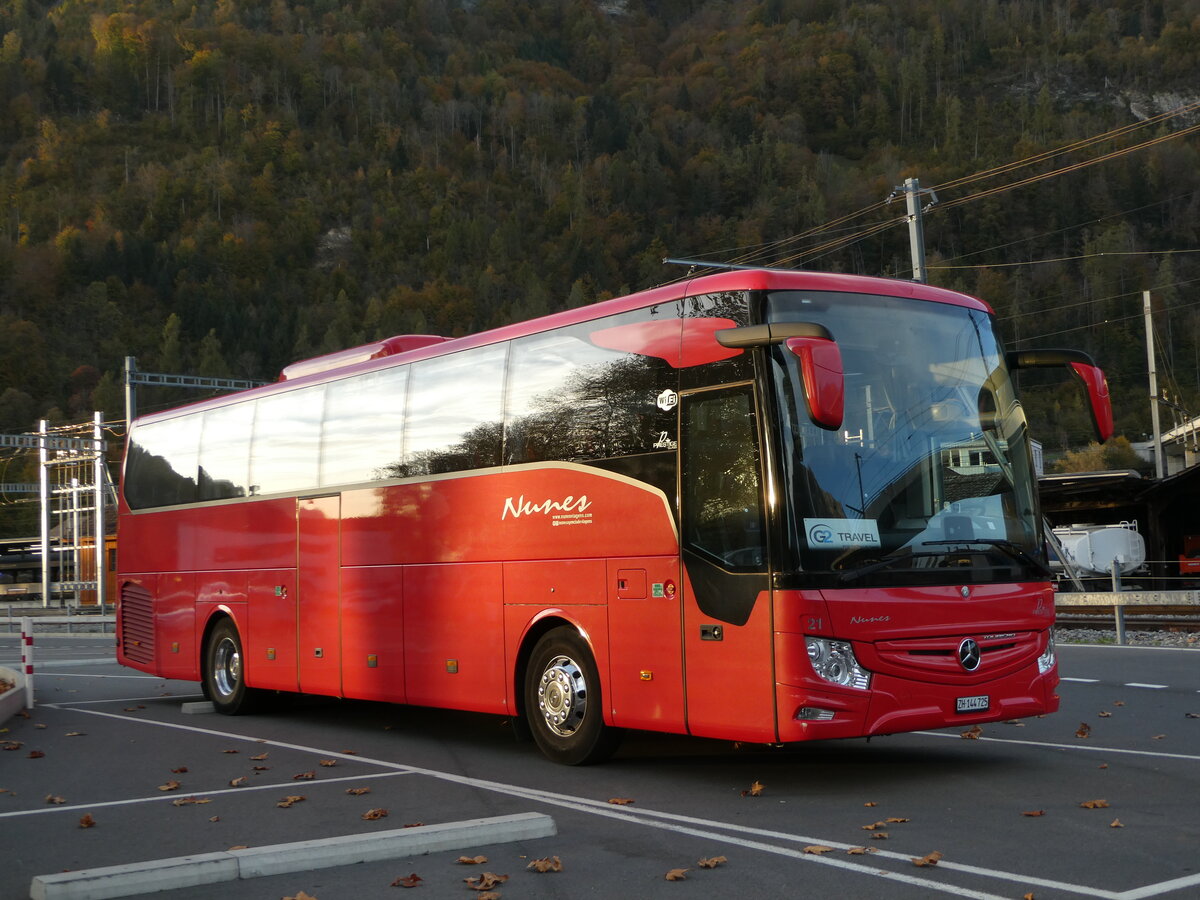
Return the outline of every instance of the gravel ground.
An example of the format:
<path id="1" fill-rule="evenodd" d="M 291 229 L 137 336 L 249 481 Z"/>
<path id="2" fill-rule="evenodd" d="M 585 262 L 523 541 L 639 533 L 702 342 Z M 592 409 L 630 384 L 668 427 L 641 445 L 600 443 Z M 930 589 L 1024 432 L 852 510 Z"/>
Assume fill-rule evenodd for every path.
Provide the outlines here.
<path id="1" fill-rule="evenodd" d="M 1127 645 L 1135 646 L 1176 647 L 1200 649 L 1200 634 L 1196 633 L 1165 631 L 1138 631 L 1127 629 L 1125 635 Z M 1059 643 L 1070 644 L 1113 644 L 1117 642 L 1115 629 L 1071 628 L 1056 628 L 1056 639 Z"/>

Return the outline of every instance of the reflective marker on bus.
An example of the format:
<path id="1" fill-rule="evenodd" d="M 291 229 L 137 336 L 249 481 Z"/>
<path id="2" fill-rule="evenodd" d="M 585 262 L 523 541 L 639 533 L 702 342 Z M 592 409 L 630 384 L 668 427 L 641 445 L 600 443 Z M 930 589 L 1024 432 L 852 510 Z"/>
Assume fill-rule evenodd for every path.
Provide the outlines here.
<path id="1" fill-rule="evenodd" d="M 1057 365 L 1083 382 L 1101 436 L 1112 429 L 1107 385 L 1089 358 L 1072 350 L 1003 352 L 985 302 L 913 282 L 780 270 L 736 269 L 455 340 L 409 335 L 290 366 L 276 384 L 144 417 L 131 425 L 120 494 L 118 657 L 128 667 L 200 683 L 221 713 L 245 713 L 284 691 L 495 713 L 525 723 L 545 756 L 568 765 L 596 762 L 612 753 L 624 728 L 773 744 L 975 724 L 1055 711 L 1054 615 L 1029 437 L 1010 373 L 1014 368 Z"/>

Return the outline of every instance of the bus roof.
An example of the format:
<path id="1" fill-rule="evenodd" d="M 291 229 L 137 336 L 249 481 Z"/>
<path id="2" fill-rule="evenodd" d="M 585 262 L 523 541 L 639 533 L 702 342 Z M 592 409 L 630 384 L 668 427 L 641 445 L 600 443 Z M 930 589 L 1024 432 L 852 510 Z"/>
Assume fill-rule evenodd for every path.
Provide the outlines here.
<path id="1" fill-rule="evenodd" d="M 752 290 L 809 290 L 871 294 L 924 300 L 961 306 L 992 314 L 991 306 L 972 296 L 916 282 L 857 275 L 763 268 L 759 269 L 736 269 L 681 280 L 635 293 L 453 339 L 430 336 L 401 336 L 289 364 L 277 383 L 178 406 L 138 418 L 145 422 L 171 418 L 185 411 L 190 413 L 252 397 L 287 390 L 385 367 L 399 361 L 408 362 L 501 342 L 700 294 Z"/>

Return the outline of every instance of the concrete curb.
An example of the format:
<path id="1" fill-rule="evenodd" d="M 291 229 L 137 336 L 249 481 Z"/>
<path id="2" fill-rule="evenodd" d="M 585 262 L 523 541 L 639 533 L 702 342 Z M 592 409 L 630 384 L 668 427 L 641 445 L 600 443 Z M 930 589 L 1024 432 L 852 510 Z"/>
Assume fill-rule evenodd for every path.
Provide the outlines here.
<path id="1" fill-rule="evenodd" d="M 401 829 L 377 833 L 346 835 L 334 838 L 204 854 L 34 877 L 30 891 L 30 900 L 106 900 L 171 889 L 391 859 L 553 836 L 558 833 L 553 818 L 544 814 L 524 813 Z"/>
<path id="2" fill-rule="evenodd" d="M 0 725 L 4 724 L 8 719 L 24 708 L 25 690 L 25 675 L 13 669 L 0 666 L 0 680 L 14 683 L 14 688 L 0 695 Z"/>

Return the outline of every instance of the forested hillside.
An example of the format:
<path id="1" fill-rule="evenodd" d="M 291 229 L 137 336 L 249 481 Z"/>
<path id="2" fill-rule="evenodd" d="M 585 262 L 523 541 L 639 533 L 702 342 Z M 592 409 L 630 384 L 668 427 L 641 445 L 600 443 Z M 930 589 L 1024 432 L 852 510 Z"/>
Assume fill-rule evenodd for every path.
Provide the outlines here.
<path id="1" fill-rule="evenodd" d="M 977 294 L 996 307 L 1012 346 L 1079 345 L 1109 370 L 1121 432 L 1138 441 L 1149 428 L 1141 290 L 1153 288 L 1165 385 L 1179 405 L 1200 410 L 1200 309 L 1192 300 L 1199 277 L 1200 174 L 1194 110 L 995 176 L 954 186 L 954 181 L 1140 122 L 1200 97 L 1200 0 L 951 0 L 703 2 L 696 0 L 196 0 L 1 0 L 0 25 L 0 432 L 27 431 L 41 414 L 64 422 L 100 409 L 119 417 L 121 358 L 135 355 L 142 370 L 270 378 L 292 360 L 403 332 L 461 334 L 670 280 L 683 272 L 660 264 L 667 254 L 911 277 L 907 230 L 899 224 L 841 245 L 826 245 L 902 215 L 902 201 L 795 240 L 789 239 L 880 203 L 908 176 L 941 190 L 925 221 L 931 281 Z M 1052 453 L 1087 444 L 1088 433 L 1075 390 L 1028 384 L 1037 435 Z M 1057 170 L 1056 176 L 984 198 L 985 190 Z M 1127 153 L 1116 152 L 1173 133 L 1175 138 Z M 1112 159 L 1072 171 L 1071 166 L 1112 153 Z"/>

